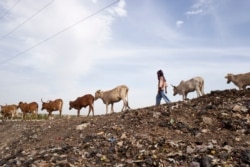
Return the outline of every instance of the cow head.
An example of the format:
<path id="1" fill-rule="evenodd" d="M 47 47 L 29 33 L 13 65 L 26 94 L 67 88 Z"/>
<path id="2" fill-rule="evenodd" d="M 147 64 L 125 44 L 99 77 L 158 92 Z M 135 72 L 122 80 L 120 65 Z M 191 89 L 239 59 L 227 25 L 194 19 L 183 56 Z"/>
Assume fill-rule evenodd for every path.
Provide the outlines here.
<path id="1" fill-rule="evenodd" d="M 230 74 L 226 74 L 228 75 L 224 77 L 227 79 L 227 84 L 229 84 L 232 80 L 232 78 L 233 74 L 229 73 Z"/>
<path id="2" fill-rule="evenodd" d="M 24 103 L 21 101 L 20 103 L 19 101 L 18 108 L 22 108 L 22 106 L 26 103 Z"/>
<path id="3" fill-rule="evenodd" d="M 177 87 L 171 84 L 171 85 L 173 88 L 173 96 L 175 96 L 178 92 Z"/>
<path id="4" fill-rule="evenodd" d="M 99 97 L 100 99 L 102 95 L 101 90 L 97 90 L 95 93 L 95 99 L 96 101 Z"/>
<path id="5" fill-rule="evenodd" d="M 70 101 L 69 104 L 69 109 L 70 111 L 73 107 L 73 101 Z"/>
<path id="6" fill-rule="evenodd" d="M 42 106 L 41 110 L 43 110 L 47 108 L 48 103 L 43 101 L 41 97 Z"/>

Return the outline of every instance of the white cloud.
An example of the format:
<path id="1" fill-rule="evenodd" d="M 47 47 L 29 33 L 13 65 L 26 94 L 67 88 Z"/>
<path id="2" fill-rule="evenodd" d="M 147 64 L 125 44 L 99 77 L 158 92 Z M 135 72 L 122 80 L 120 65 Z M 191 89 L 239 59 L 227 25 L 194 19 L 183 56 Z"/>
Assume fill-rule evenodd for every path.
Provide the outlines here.
<path id="1" fill-rule="evenodd" d="M 126 4 L 125 0 L 120 0 L 118 3 L 118 5 L 114 7 L 109 10 L 111 12 L 109 13 L 115 14 L 119 16 L 123 17 L 127 16 L 127 11 L 125 9 Z"/>
<path id="2" fill-rule="evenodd" d="M 187 11 L 185 14 L 189 16 L 201 14 L 207 13 L 210 9 L 212 5 L 212 1 L 210 0 L 198 0 L 192 5 L 191 10 Z"/>
<path id="3" fill-rule="evenodd" d="M 55 1 L 48 9 L 21 27 L 14 35 L 19 42 L 18 49 L 21 52 L 38 44 L 38 46 L 23 54 L 17 57 L 16 64 L 30 66 L 41 71 L 46 71 L 51 68 L 53 68 L 55 73 L 62 72 L 66 75 L 66 74 L 78 76 L 78 75 L 88 71 L 96 57 L 95 51 L 92 47 L 101 47 L 103 43 L 111 39 L 110 27 L 115 16 L 100 14 L 84 20 L 86 18 L 93 13 L 88 7 L 83 5 L 80 1 L 61 1 L 59 2 Z M 29 2 L 28 2 L 22 4 L 17 10 L 13 10 L 11 14 L 13 15 L 15 19 L 11 20 L 5 24 L 6 27 L 22 17 L 23 18 L 27 18 L 33 12 L 29 7 Z M 71 27 L 66 31 L 60 32 L 71 25 L 83 19 L 83 21 Z M 57 64 L 68 68 L 60 68 Z M 23 11 L 26 10 L 25 14 L 19 11 Z M 85 65 L 81 66 L 84 61 Z M 40 41 L 44 41 L 40 45 Z M 68 11 L 75 11 L 73 12 L 66 12 Z M 59 33 L 59 35 L 53 35 Z"/>
<path id="4" fill-rule="evenodd" d="M 197 37 L 197 30 L 204 31 L 203 26 L 199 27 L 193 22 L 185 23 L 185 29 L 181 31 L 176 30 L 176 26 L 180 27 L 184 25 L 184 21 L 179 20 L 179 14 L 168 12 L 173 11 L 158 7 L 164 0 L 158 2 L 152 1 L 141 2 L 121 0 L 109 8 L 77 24 L 66 31 L 52 38 L 9 61 L 0 65 L 0 76 L 7 76 L 2 79 L 0 90 L 0 104 L 11 103 L 16 103 L 20 101 L 35 101 L 40 102 L 41 98 L 48 100 L 60 97 L 64 100 L 64 109 L 63 114 L 76 114 L 76 111 L 68 111 L 68 101 L 87 93 L 94 94 L 97 89 L 108 90 L 119 84 L 126 84 L 130 87 L 129 98 L 130 104 L 132 108 L 154 105 L 157 82 L 155 74 L 159 68 L 163 69 L 170 84 L 177 84 L 181 81 L 197 75 L 203 76 L 205 80 L 205 87 L 206 93 L 218 89 L 235 88 L 233 84 L 227 85 L 224 77 L 228 72 L 239 73 L 249 71 L 249 47 L 244 47 L 249 43 L 247 38 L 244 46 L 233 38 L 224 38 L 219 41 L 217 36 L 209 38 L 202 33 Z M 87 17 L 107 4 L 99 0 L 80 1 L 76 0 L 61 0 L 53 2 L 46 10 L 35 17 L 5 39 L 0 41 L 1 48 L 0 62 L 21 52 L 82 19 Z M 37 1 L 27 0 L 22 2 L 1 21 L 0 36 L 16 26 L 49 1 Z M 208 12 L 204 1 L 199 1 L 190 8 L 186 7 L 189 11 L 188 15 L 202 14 Z M 105 105 L 99 99 L 95 104 L 95 114 L 105 114 Z M 173 96 L 171 87 L 168 87 L 168 96 L 173 101 L 181 100 L 181 96 Z M 211 27 L 211 22 L 197 19 L 205 27 Z M 125 2 L 129 3 L 131 11 L 127 11 Z M 119 104 L 115 106 L 115 111 L 120 111 Z M 82 109 L 81 115 L 85 115 L 87 109 Z M 228 13 L 227 19 L 236 13 Z M 117 19 L 126 16 L 126 21 Z M 0 1 L 3 5 L 9 1 Z M 240 14 L 247 16 L 247 11 Z M 120 24 L 112 26 L 115 21 Z M 190 96 L 195 97 L 195 92 Z M 230 19 L 233 23 L 235 19 Z"/>
<path id="5" fill-rule="evenodd" d="M 91 17 L 88 17 L 105 4 L 86 3 L 81 1 L 74 1 L 62 0 L 53 3 L 44 11 L 40 13 L 35 17 L 22 26 L 15 32 L 0 42 L 5 46 L 7 55 L 1 57 L 0 61 L 4 61 L 8 58 L 15 57 L 2 65 L 9 74 L 2 74 L 10 76 L 2 84 L 2 88 L 6 90 L 4 94 L 11 94 L 11 91 L 15 91 L 12 97 L 4 96 L 0 99 L 0 103 L 8 101 L 13 101 L 13 97 L 17 100 L 34 100 L 39 99 L 43 96 L 51 97 L 55 94 L 67 97 L 82 95 L 81 91 L 77 87 L 82 84 L 77 83 L 90 72 L 98 59 L 103 58 L 103 45 L 113 38 L 111 30 L 112 23 L 117 17 L 126 15 L 125 5 L 125 1 L 121 1 L 117 4 L 111 6 L 115 12 L 111 14 L 108 12 L 101 12 Z M 7 31 L 0 31 L 0 35 L 4 34 L 13 27 L 17 26 L 34 13 L 34 9 L 38 9 L 49 1 L 37 4 L 32 1 L 22 1 L 22 3 L 10 12 L 12 19 L 5 21 L 1 21 L 2 27 Z M 17 78 L 19 82 L 10 83 Z M 24 92 L 32 91 L 32 95 Z M 35 7 L 30 9 L 30 6 Z"/>
<path id="6" fill-rule="evenodd" d="M 195 15 L 203 13 L 203 10 L 201 9 L 197 9 L 199 10 L 194 10 L 188 11 L 187 10 L 186 15 Z"/>
<path id="7" fill-rule="evenodd" d="M 193 4 L 192 8 L 197 9 L 202 8 L 206 8 L 211 5 L 212 1 L 213 0 L 197 0 L 197 2 Z"/>
<path id="8" fill-rule="evenodd" d="M 176 24 L 176 25 L 179 29 L 184 23 L 184 21 L 177 21 Z"/>

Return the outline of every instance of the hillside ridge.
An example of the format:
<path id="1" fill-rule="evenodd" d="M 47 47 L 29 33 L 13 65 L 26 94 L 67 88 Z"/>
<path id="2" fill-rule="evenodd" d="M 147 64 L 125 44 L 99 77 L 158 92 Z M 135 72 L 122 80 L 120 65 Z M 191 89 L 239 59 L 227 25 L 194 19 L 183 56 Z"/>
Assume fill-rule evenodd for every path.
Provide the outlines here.
<path id="1" fill-rule="evenodd" d="M 250 166 L 250 89 L 242 90 L 230 89 L 232 90 L 213 91 L 203 96 L 185 101 L 174 102 L 157 106 L 150 106 L 111 114 L 86 117 L 65 117 L 52 120 L 38 121 L 14 121 L 2 122 L 0 125 L 0 146 L 1 154 L 0 166 L 91 166 L 115 166 L 117 167 L 128 166 L 203 166 L 207 167 L 214 166 Z"/>

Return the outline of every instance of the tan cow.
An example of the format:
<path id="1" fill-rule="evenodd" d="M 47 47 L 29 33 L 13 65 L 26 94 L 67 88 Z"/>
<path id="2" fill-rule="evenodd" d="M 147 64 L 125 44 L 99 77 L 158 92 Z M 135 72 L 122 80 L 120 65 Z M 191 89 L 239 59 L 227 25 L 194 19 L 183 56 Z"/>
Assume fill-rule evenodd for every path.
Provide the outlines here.
<path id="1" fill-rule="evenodd" d="M 114 112 L 113 105 L 115 103 L 121 101 L 119 100 L 123 100 L 123 107 L 121 111 L 123 111 L 130 108 L 128 104 L 128 94 L 129 88 L 125 85 L 121 85 L 111 90 L 105 91 L 97 90 L 95 94 L 95 100 L 98 100 L 96 99 L 101 98 L 106 106 L 106 115 L 108 112 L 108 105 L 111 104 L 111 110 L 112 114 Z"/>
<path id="2" fill-rule="evenodd" d="M 187 99 L 187 94 L 190 92 L 196 91 L 197 95 L 197 97 L 201 96 L 205 94 L 204 91 L 204 79 L 201 77 L 195 77 L 187 81 L 183 81 L 183 79 L 178 86 L 173 86 L 172 84 L 173 88 L 173 93 L 174 91 L 173 95 L 176 96 L 174 95 L 178 94 L 182 95 L 183 99 L 183 100 Z"/>
<path id="3" fill-rule="evenodd" d="M 42 101 L 42 100 L 41 98 L 42 105 L 42 106 L 41 110 L 45 110 L 43 109 L 47 110 L 48 114 L 49 112 L 48 116 L 50 117 L 51 116 L 53 111 L 59 111 L 60 117 L 62 113 L 63 101 L 62 99 L 55 99 L 53 102 L 52 100 L 45 102 Z"/>
<path id="4" fill-rule="evenodd" d="M 246 89 L 246 87 L 250 85 L 250 71 L 249 73 L 239 74 L 235 75 L 231 73 L 227 74 L 228 75 L 224 77 L 227 79 L 227 83 L 230 84 L 228 83 L 233 82 L 239 89 L 240 90 Z"/>
<path id="5" fill-rule="evenodd" d="M 24 120 L 27 113 L 31 113 L 35 116 L 37 117 L 38 115 L 38 104 L 35 102 L 28 103 L 20 102 L 19 101 L 19 105 L 18 106 L 21 110 L 23 114 L 23 120 Z"/>
<path id="6" fill-rule="evenodd" d="M 87 116 L 89 116 L 89 115 L 92 110 L 92 114 L 94 117 L 94 96 L 90 94 L 87 94 L 81 97 L 79 97 L 74 101 L 70 101 L 69 104 L 69 110 L 72 110 L 70 109 L 74 108 L 77 110 L 77 114 L 78 118 L 80 114 L 80 109 L 81 111 L 82 107 L 87 108 L 85 107 L 89 106 L 89 111 Z"/>

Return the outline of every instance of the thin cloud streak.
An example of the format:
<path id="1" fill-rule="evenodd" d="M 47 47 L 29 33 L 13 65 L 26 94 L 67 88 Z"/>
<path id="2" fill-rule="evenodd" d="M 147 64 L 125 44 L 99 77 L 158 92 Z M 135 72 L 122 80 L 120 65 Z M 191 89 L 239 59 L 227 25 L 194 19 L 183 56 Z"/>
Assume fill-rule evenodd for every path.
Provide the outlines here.
<path id="1" fill-rule="evenodd" d="M 187 10 L 186 15 L 195 15 L 203 13 L 203 10 L 199 9 L 198 10 L 194 10 L 188 11 Z"/>

